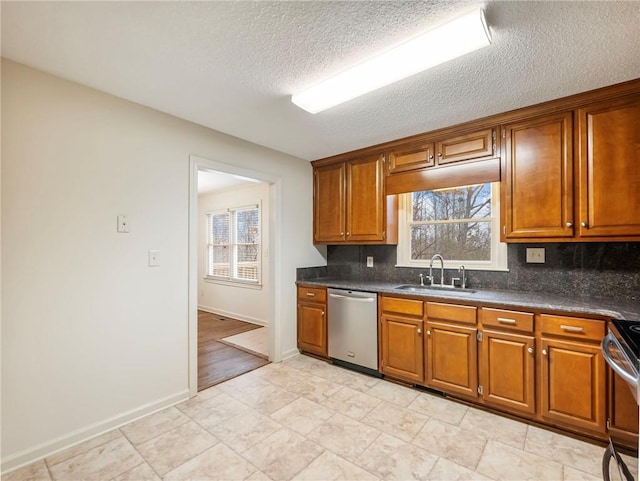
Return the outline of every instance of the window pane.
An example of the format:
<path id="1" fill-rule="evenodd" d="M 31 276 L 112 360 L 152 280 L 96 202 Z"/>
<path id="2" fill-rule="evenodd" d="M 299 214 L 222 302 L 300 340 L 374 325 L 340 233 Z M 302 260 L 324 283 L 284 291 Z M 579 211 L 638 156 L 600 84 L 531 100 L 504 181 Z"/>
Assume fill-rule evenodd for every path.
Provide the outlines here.
<path id="1" fill-rule="evenodd" d="M 491 214 L 491 184 L 474 185 L 435 191 L 428 191 L 414 192 L 412 196 L 412 215 L 414 221 L 431 221 L 457 219 L 488 218 Z"/>
<path id="2" fill-rule="evenodd" d="M 258 243 L 259 241 L 259 213 L 258 209 L 252 209 L 248 210 L 244 210 L 236 212 L 237 232 L 237 243 L 243 244 Z"/>
<path id="3" fill-rule="evenodd" d="M 211 216 L 213 239 L 213 244 L 229 244 L 230 239 L 229 236 L 229 215 L 226 213 L 219 214 L 215 214 Z"/>
<path id="4" fill-rule="evenodd" d="M 258 276 L 258 256 L 259 250 L 258 245 L 237 245 L 237 277 L 241 279 L 257 280 Z"/>
<path id="5" fill-rule="evenodd" d="M 487 261 L 491 260 L 491 222 L 463 222 L 462 223 L 438 224 L 411 226 L 410 230 L 411 254 L 411 260 L 430 260 L 432 256 L 438 253 L 448 260 L 470 260 Z"/>
<path id="6" fill-rule="evenodd" d="M 228 277 L 230 274 L 230 256 L 229 258 L 230 251 L 229 247 L 225 246 L 213 246 L 213 275 L 218 276 L 223 276 Z"/>

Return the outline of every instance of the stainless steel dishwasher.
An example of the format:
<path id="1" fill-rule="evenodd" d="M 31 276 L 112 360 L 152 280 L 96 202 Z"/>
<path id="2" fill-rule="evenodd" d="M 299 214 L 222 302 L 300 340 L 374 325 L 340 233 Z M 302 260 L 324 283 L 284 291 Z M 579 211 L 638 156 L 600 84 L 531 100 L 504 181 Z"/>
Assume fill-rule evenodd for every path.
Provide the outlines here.
<path id="1" fill-rule="evenodd" d="M 378 376 L 378 339 L 377 306 L 377 293 L 328 288 L 328 353 L 335 363 L 364 372 Z"/>

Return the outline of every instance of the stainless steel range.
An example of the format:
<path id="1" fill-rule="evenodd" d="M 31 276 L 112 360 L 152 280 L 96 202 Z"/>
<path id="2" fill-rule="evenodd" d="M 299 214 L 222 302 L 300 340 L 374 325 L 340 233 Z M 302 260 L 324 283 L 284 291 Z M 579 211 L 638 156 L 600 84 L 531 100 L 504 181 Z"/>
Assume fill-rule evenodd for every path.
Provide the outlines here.
<path id="1" fill-rule="evenodd" d="M 609 365 L 621 378 L 625 380 L 640 407 L 640 322 L 625 320 L 613 320 L 609 325 L 609 331 L 602 343 L 603 356 Z M 628 481 L 633 481 L 638 478 L 639 467 L 637 457 L 637 450 L 634 458 L 627 457 L 618 452 L 614 440 L 610 440 L 610 444 L 605 453 L 603 460 L 603 476 L 606 481 L 617 479 Z"/>

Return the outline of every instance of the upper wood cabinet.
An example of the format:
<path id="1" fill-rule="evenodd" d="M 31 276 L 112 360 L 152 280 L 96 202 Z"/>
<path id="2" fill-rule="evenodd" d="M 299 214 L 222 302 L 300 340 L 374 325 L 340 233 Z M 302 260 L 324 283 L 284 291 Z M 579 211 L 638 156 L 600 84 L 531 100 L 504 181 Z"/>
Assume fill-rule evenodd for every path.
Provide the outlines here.
<path id="1" fill-rule="evenodd" d="M 640 95 L 627 99 L 597 103 L 577 110 L 579 138 L 578 142 L 579 208 L 580 216 L 578 228 L 579 234 L 582 238 L 640 236 Z"/>
<path id="2" fill-rule="evenodd" d="M 496 136 L 496 130 L 490 128 L 441 140 L 436 143 L 437 160 L 439 165 L 468 160 L 478 160 L 489 159 L 497 155 L 495 138 Z"/>
<path id="3" fill-rule="evenodd" d="M 353 243 L 358 244 L 397 244 L 396 196 L 385 197 L 384 192 L 384 156 L 374 155 L 314 167 L 314 243 L 327 244 Z"/>
<path id="4" fill-rule="evenodd" d="M 612 241 L 637 240 L 640 236 L 640 167 L 640 94 L 625 98 L 598 102 L 572 111 L 562 112 L 503 126 L 504 138 L 502 183 L 503 187 L 503 240 L 514 242 L 535 241 Z"/>
<path id="5" fill-rule="evenodd" d="M 553 238 L 573 236 L 573 189 L 572 112 L 564 112 L 503 126 L 504 146 L 504 171 L 502 176 L 503 192 L 503 219 L 505 228 L 503 234 L 507 240 L 522 238 Z"/>
<path id="6" fill-rule="evenodd" d="M 420 142 L 415 144 L 403 145 L 395 148 L 388 151 L 389 169 L 389 173 L 396 173 L 419 169 L 435 166 L 434 142 Z"/>
<path id="7" fill-rule="evenodd" d="M 389 173 L 394 174 L 457 162 L 472 160 L 480 160 L 489 159 L 497 156 L 496 145 L 496 129 L 490 128 L 442 139 L 416 141 L 412 143 L 407 143 L 391 148 L 387 153 L 389 160 Z"/>

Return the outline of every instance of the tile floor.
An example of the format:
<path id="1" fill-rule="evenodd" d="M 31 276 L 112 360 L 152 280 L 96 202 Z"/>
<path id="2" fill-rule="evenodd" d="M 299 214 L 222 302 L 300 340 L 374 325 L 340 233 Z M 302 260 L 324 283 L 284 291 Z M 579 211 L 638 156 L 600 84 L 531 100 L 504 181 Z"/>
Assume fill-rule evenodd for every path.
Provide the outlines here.
<path id="1" fill-rule="evenodd" d="M 253 353 L 261 355 L 268 359 L 268 328 L 264 327 L 259 327 L 261 328 L 251 330 L 246 332 L 231 336 L 221 339 L 226 343 L 248 350 Z"/>
<path id="2" fill-rule="evenodd" d="M 203 391 L 193 398 L 3 476 L 4 481 L 179 480 L 463 480 L 601 480 L 600 466 L 603 448 L 498 416 L 419 391 L 355 373 L 306 356 L 298 356 L 286 362 L 268 365 Z"/>

